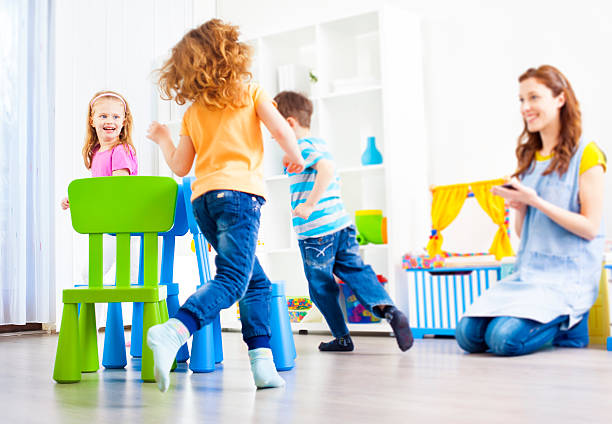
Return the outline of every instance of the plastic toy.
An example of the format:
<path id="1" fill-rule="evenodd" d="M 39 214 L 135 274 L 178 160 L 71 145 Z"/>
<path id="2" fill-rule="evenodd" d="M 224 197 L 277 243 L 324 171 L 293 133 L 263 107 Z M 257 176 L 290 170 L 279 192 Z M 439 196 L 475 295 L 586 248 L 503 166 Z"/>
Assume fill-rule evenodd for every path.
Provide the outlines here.
<path id="1" fill-rule="evenodd" d="M 372 323 L 379 322 L 380 318 L 376 317 L 361 304 L 349 286 L 341 280 L 337 280 L 340 286 L 345 299 L 347 320 L 350 323 Z M 384 286 L 388 281 L 383 275 L 377 275 L 378 281 Z"/>
<path id="2" fill-rule="evenodd" d="M 383 161 L 382 156 L 375 144 L 376 138 L 372 136 L 367 138 L 367 145 L 365 150 L 361 157 L 361 161 L 363 166 L 381 164 Z"/>
<path id="3" fill-rule="evenodd" d="M 358 233 L 356 237 L 358 244 L 363 245 L 368 243 L 379 244 L 387 244 L 387 218 L 383 216 L 382 210 L 357 210 L 355 213 L 355 223 Z"/>
<path id="4" fill-rule="evenodd" d="M 429 242 L 427 246 L 428 256 L 433 257 L 443 253 L 442 247 L 443 239 L 441 232 L 457 217 L 466 199 L 474 196 L 480 205 L 487 214 L 499 227 L 489 251 L 498 260 L 504 257 L 513 256 L 514 252 L 510 243 L 509 212 L 502 197 L 494 196 L 491 192 L 491 188 L 496 185 L 501 185 L 505 183 L 505 179 L 497 179 L 470 183 L 431 187 L 431 191 L 433 195 L 431 212 L 432 222 L 432 228 Z"/>

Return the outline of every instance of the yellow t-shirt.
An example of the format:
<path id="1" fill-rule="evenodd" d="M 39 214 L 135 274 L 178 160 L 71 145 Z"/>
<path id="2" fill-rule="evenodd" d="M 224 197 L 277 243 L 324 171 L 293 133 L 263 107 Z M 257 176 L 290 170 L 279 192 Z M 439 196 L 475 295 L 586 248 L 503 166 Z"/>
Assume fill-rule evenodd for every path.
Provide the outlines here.
<path id="1" fill-rule="evenodd" d="M 263 163 L 263 141 L 259 119 L 256 113 L 256 105 L 262 101 L 271 101 L 268 95 L 256 84 L 250 84 L 248 88 L 249 92 L 249 103 L 244 107 L 237 109 L 226 108 L 222 109 L 211 109 L 200 103 L 193 103 L 184 114 L 180 134 L 191 138 L 196 153 L 195 164 L 195 172 L 196 178 L 192 186 L 192 200 L 212 190 L 234 190 L 264 196 Z"/>
<path id="2" fill-rule="evenodd" d="M 580 164 L 579 173 L 581 175 L 588 170 L 595 166 L 599 165 L 603 166 L 604 172 L 608 169 L 607 168 L 606 158 L 595 142 L 590 142 L 584 149 Z M 550 159 L 553 155 L 544 156 L 537 152 L 536 153 L 536 161 L 544 161 Z"/>

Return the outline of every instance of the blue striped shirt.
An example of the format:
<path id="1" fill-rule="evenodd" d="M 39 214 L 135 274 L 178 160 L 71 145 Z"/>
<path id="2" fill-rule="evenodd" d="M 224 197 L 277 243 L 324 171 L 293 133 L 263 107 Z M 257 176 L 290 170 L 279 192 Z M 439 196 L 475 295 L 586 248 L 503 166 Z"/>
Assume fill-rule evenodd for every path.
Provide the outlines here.
<path id="1" fill-rule="evenodd" d="M 323 236 L 340 230 L 350 225 L 350 218 L 345 209 L 341 197 L 340 179 L 336 171 L 334 177 L 308 219 L 293 217 L 293 225 L 299 239 Z M 305 163 L 305 168 L 303 172 L 298 174 L 289 174 L 291 201 L 292 209 L 306 201 L 313 187 L 317 172 L 313 167 L 321 159 L 333 160 L 325 141 L 319 138 L 304 138 L 297 141 Z"/>

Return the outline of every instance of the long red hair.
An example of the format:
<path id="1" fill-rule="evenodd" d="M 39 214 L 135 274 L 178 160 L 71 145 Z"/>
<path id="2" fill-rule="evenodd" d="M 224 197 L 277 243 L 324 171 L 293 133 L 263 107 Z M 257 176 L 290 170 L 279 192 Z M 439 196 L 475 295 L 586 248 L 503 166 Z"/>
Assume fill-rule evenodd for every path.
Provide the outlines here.
<path id="1" fill-rule="evenodd" d="M 565 97 L 565 104 L 561 107 L 559 112 L 560 124 L 559 141 L 553 149 L 553 158 L 544 173 L 544 176 L 556 171 L 561 176 L 567 171 L 571 159 L 576 150 L 582 133 L 581 114 L 578 100 L 567 78 L 555 67 L 548 65 L 543 65 L 537 68 L 531 68 L 524 72 L 518 79 L 519 83 L 528 79 L 533 78 L 550 89 L 555 98 L 563 93 Z M 534 163 L 536 152 L 543 148 L 540 132 L 529 132 L 525 121 L 524 128 L 518 139 L 516 151 L 518 166 L 514 176 L 519 176 L 527 172 Z"/>

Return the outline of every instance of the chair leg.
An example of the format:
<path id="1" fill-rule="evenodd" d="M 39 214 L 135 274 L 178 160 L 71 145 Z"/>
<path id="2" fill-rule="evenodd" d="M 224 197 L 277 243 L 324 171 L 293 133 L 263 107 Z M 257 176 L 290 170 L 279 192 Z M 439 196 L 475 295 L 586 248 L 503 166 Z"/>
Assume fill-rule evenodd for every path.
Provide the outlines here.
<path id="1" fill-rule="evenodd" d="M 191 357 L 189 365 L 189 369 L 194 372 L 203 373 L 211 372 L 215 370 L 215 351 L 213 329 L 213 321 L 194 333 L 193 337 Z"/>
<path id="2" fill-rule="evenodd" d="M 105 368 L 112 369 L 119 369 L 123 368 L 127 365 L 126 354 L 125 339 L 122 315 L 122 310 L 121 303 L 108 303 L 107 317 L 106 324 L 102 364 Z"/>
<path id="3" fill-rule="evenodd" d="M 167 300 L 167 304 L 168 308 L 169 316 L 174 316 L 179 308 L 179 303 L 177 295 L 168 295 Z M 177 362 L 182 362 L 182 363 L 186 362 L 189 358 L 189 352 L 188 345 L 186 342 L 179 350 L 176 358 Z"/>
<path id="4" fill-rule="evenodd" d="M 79 338 L 81 349 L 81 372 L 95 372 L 99 369 L 99 364 L 97 340 L 97 332 L 95 314 L 95 303 L 82 303 L 79 318 Z"/>
<path id="5" fill-rule="evenodd" d="M 168 309 L 168 308 L 166 300 L 162 300 L 160 301 L 159 302 L 160 313 L 161 323 L 165 322 L 169 320 Z M 177 368 L 177 362 L 176 357 L 171 368 L 171 372 Z"/>
<path id="6" fill-rule="evenodd" d="M 166 300 L 162 300 L 160 301 L 159 302 L 160 313 L 161 323 L 166 322 L 169 318 L 169 316 L 167 304 Z"/>
<path id="7" fill-rule="evenodd" d="M 271 284 L 277 284 L 273 289 L 273 295 L 271 300 L 270 313 L 270 326 L 272 335 L 270 341 L 272 351 L 275 365 L 278 371 L 284 371 L 292 369 L 295 365 L 296 352 L 289 316 L 286 298 L 284 294 L 284 287 L 278 286 L 276 281 Z"/>
<path id="8" fill-rule="evenodd" d="M 131 329 L 131 342 L 130 353 L 132 357 L 139 358 L 142 356 L 142 344 L 143 336 L 142 332 L 143 326 L 143 302 L 134 302 L 133 305 L 132 326 Z"/>
<path id="9" fill-rule="evenodd" d="M 79 347 L 78 314 L 78 304 L 70 303 L 64 305 L 56 355 L 53 375 L 53 379 L 59 383 L 75 383 L 81 381 L 81 373 Z"/>
<path id="10" fill-rule="evenodd" d="M 218 314 L 213 322 L 213 335 L 214 341 L 215 359 L 215 363 L 221 363 L 223 360 L 223 352 L 221 328 L 220 319 L 220 314 Z"/>
<path id="11" fill-rule="evenodd" d="M 146 337 L 149 329 L 153 326 L 161 323 L 159 302 L 146 302 L 143 306 L 143 316 L 142 349 L 141 376 L 142 380 L 146 382 L 155 382 L 154 373 L 154 366 L 153 353 L 146 343 Z"/>

